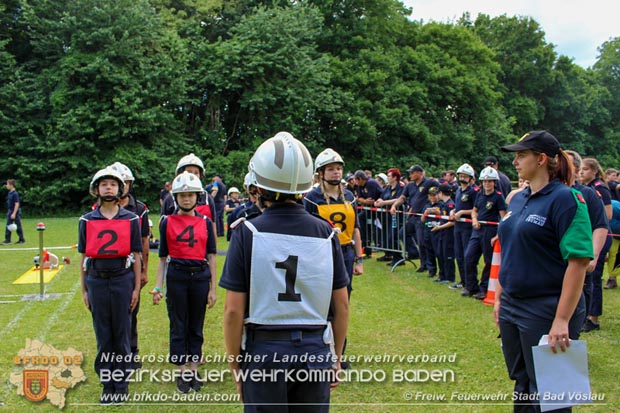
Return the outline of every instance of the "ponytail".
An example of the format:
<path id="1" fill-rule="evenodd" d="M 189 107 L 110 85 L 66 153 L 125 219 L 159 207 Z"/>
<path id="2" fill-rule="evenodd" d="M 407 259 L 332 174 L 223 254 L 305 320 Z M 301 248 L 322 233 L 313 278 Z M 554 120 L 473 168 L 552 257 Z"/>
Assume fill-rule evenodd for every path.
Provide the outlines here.
<path id="1" fill-rule="evenodd" d="M 555 158 L 548 157 L 548 169 L 550 180 L 559 179 L 564 185 L 571 186 L 574 181 L 575 174 L 575 170 L 573 164 L 570 160 L 566 152 L 560 149 L 558 153 Z"/>

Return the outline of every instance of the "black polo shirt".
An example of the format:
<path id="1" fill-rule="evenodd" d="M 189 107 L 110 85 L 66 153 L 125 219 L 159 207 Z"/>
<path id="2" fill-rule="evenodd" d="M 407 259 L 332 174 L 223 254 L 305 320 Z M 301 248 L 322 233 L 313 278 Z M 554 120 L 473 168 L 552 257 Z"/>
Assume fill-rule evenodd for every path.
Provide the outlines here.
<path id="1" fill-rule="evenodd" d="M 499 222 L 501 216 L 500 211 L 506 211 L 506 205 L 504 195 L 499 191 L 495 191 L 487 195 L 482 189 L 476 198 L 474 205 L 477 208 L 478 220 L 483 221 Z"/>
<path id="2" fill-rule="evenodd" d="M 439 183 L 435 180 L 429 179 L 424 176 L 420 183 L 410 182 L 405 188 L 402 195 L 406 197 L 411 208 L 412 212 L 417 213 L 423 212 L 424 207 L 428 200 L 428 190 L 432 187 L 438 187 Z"/>

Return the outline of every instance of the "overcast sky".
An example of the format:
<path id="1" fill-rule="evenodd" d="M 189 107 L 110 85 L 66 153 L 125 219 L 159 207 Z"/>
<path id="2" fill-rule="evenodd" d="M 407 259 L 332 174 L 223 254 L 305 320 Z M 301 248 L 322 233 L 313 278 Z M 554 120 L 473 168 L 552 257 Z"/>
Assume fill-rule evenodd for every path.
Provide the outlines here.
<path id="1" fill-rule="evenodd" d="M 455 21 L 466 11 L 470 12 L 473 21 L 480 12 L 494 17 L 503 14 L 510 16 L 520 15 L 531 17 L 539 23 L 546 35 L 546 41 L 554 45 L 557 53 L 573 58 L 575 63 L 585 68 L 590 67 L 594 64 L 598 55 L 597 48 L 609 38 L 620 37 L 620 2 L 612 0 L 564 0 L 560 1 L 556 0 L 400 0 L 408 7 L 413 7 L 412 19 L 428 21 Z"/>

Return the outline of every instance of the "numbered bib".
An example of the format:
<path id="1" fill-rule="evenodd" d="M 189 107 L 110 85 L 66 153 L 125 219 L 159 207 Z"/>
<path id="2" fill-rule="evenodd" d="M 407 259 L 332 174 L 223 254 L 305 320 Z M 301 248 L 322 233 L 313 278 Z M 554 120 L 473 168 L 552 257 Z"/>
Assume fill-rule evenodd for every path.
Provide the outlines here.
<path id="1" fill-rule="evenodd" d="M 131 252 L 131 232 L 129 220 L 115 220 L 90 220 L 86 222 L 86 246 L 85 253 L 87 257 L 94 258 L 118 258 L 128 256 Z"/>
<path id="2" fill-rule="evenodd" d="M 281 234 L 259 232 L 249 221 L 243 222 L 253 233 L 253 244 L 250 279 L 250 298 L 249 315 L 245 322 L 266 325 L 325 325 L 331 299 L 333 280 L 333 261 L 331 241 L 332 233 L 328 239 Z"/>
<path id="3" fill-rule="evenodd" d="M 167 218 L 166 238 L 168 246 L 169 256 L 172 258 L 204 261 L 206 256 L 207 243 L 208 237 L 208 231 L 205 218 L 185 215 L 169 215 Z"/>
<path id="4" fill-rule="evenodd" d="M 210 219 L 213 220 L 213 215 L 211 210 L 211 206 L 209 204 L 206 204 L 202 205 L 196 206 L 195 211 L 201 214 L 202 215 L 206 216 Z"/>
<path id="5" fill-rule="evenodd" d="M 344 204 L 325 204 L 317 206 L 319 215 L 330 222 L 341 230 L 338 236 L 341 245 L 346 245 L 351 243 L 353 238 L 353 233 L 355 226 L 355 211 L 350 203 L 346 203 Z"/>

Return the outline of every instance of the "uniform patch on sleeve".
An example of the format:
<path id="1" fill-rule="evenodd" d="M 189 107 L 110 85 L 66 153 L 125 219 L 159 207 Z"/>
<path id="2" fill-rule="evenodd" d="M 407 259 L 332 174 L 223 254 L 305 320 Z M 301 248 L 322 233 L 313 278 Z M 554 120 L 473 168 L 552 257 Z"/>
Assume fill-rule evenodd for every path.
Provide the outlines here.
<path id="1" fill-rule="evenodd" d="M 581 193 L 577 193 L 575 194 L 578 201 L 584 204 L 586 203 L 586 202 Z"/>

